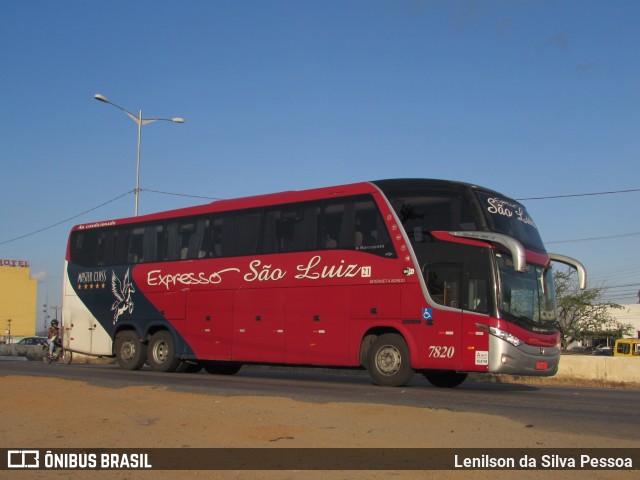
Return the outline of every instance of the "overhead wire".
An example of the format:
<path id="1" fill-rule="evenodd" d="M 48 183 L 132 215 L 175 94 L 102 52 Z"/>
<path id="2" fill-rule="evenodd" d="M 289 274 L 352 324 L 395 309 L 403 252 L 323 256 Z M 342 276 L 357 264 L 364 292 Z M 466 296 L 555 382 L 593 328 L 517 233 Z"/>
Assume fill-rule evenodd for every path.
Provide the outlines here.
<path id="1" fill-rule="evenodd" d="M 601 192 L 582 193 L 576 194 L 570 194 L 550 196 L 532 197 L 516 199 L 519 201 L 542 200 L 551 199 L 569 198 L 578 197 L 594 196 L 605 195 L 618 194 L 625 193 L 640 192 L 640 189 L 624 189 L 626 190 L 621 190 Z"/>
<path id="2" fill-rule="evenodd" d="M 116 201 L 125 196 L 134 192 L 134 190 L 130 190 L 96 206 L 67 218 L 23 235 L 18 236 L 7 240 L 0 241 L 0 245 L 6 244 L 32 236 L 60 225 L 98 209 Z M 529 200 L 560 199 L 560 198 L 581 197 L 601 195 L 609 195 L 636 192 L 640 192 L 640 189 L 627 189 L 623 190 L 600 192 L 595 192 L 575 194 L 533 197 L 517 199 L 518 201 Z M 605 239 L 618 238 L 640 235 L 640 232 L 632 232 L 624 234 L 600 237 L 546 242 L 548 244 L 554 244 Z M 162 191 L 149 189 L 139 189 L 142 191 L 166 195 L 191 198 L 197 198 L 211 200 L 220 200 L 220 198 L 213 197 Z"/>
<path id="3" fill-rule="evenodd" d="M 70 221 L 81 216 L 96 210 L 102 207 L 114 202 L 123 197 L 133 192 L 133 190 L 130 190 L 114 198 L 92 208 L 55 223 L 26 234 L 11 239 L 0 241 L 0 245 L 2 245 L 26 238 L 50 229 Z"/>

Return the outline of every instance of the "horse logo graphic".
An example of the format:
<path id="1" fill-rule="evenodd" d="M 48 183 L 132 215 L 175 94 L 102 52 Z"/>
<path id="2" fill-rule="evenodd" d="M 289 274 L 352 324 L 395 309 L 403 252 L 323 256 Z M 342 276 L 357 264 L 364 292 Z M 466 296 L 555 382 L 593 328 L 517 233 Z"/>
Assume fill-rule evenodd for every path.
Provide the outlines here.
<path id="1" fill-rule="evenodd" d="M 113 271 L 111 283 L 112 285 L 112 292 L 116 299 L 111 308 L 114 312 L 113 323 L 114 325 L 118 321 L 119 317 L 127 311 L 131 314 L 134 309 L 134 303 L 131 297 L 135 290 L 130 279 L 130 270 L 128 269 L 122 282 Z"/>

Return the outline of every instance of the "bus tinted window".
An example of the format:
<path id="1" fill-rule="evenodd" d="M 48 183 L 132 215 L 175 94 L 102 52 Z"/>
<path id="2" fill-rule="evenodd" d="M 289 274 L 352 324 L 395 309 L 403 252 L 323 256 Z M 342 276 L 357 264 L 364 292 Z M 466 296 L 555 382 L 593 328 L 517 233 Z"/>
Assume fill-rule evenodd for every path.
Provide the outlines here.
<path id="1" fill-rule="evenodd" d="M 323 224 L 321 240 L 321 248 L 328 249 L 342 249 L 366 251 L 381 256 L 396 257 L 386 226 L 375 203 L 371 197 L 348 197 L 326 202 L 323 213 Z"/>
<path id="2" fill-rule="evenodd" d="M 320 202 L 316 202 L 308 204 L 296 204 L 271 207 L 265 211 L 261 253 L 281 253 L 313 250 L 317 248 L 318 228 L 320 217 Z"/>
<path id="3" fill-rule="evenodd" d="M 99 229 L 77 231 L 73 233 L 71 241 L 71 262 L 88 267 L 239 256 L 309 251 L 319 249 L 337 249 L 358 250 L 388 257 L 396 256 L 391 240 L 381 215 L 372 197 L 368 196 L 355 196 L 326 201 L 318 201 L 281 205 L 259 209 L 179 218 Z"/>
<path id="4" fill-rule="evenodd" d="M 440 231 L 477 230 L 477 225 L 474 217 L 473 208 L 463 193 L 456 191 L 450 191 L 439 189 L 425 191 L 407 191 L 389 194 L 392 206 L 398 215 L 412 243 L 430 242 L 429 231 Z"/>
<path id="5" fill-rule="evenodd" d="M 213 226 L 214 244 L 215 256 L 232 256 L 255 255 L 258 251 L 258 241 L 260 237 L 260 227 L 262 215 L 260 211 L 251 211 L 247 212 L 237 212 L 230 214 L 225 214 L 215 218 Z"/>
<path id="6" fill-rule="evenodd" d="M 515 201 L 492 193 L 478 192 L 477 194 L 483 209 L 486 221 L 492 231 L 504 234 L 512 237 L 518 240 L 525 246 L 538 251 L 544 252 L 545 250 L 543 243 L 535 224 L 523 206 Z"/>
<path id="7" fill-rule="evenodd" d="M 126 264 L 128 259 L 129 243 L 129 229 L 120 227 L 111 229 L 99 229 L 74 232 L 71 242 L 71 258 L 72 262 L 85 266 L 100 266 Z"/>

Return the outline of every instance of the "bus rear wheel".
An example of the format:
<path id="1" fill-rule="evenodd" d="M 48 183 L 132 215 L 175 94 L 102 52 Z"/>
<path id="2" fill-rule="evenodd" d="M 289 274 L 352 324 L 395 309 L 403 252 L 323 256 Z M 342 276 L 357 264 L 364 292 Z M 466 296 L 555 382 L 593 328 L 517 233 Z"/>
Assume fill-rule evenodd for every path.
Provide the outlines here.
<path id="1" fill-rule="evenodd" d="M 138 370 L 143 366 L 147 359 L 147 346 L 140 342 L 137 333 L 134 331 L 124 331 L 117 334 L 115 338 L 115 352 L 118 365 L 123 369 L 132 370 Z"/>
<path id="2" fill-rule="evenodd" d="M 426 379 L 433 385 L 437 387 L 444 388 L 453 388 L 458 386 L 466 380 L 468 373 L 460 373 L 451 371 L 449 372 L 423 372 Z"/>
<path id="3" fill-rule="evenodd" d="M 152 370 L 160 372 L 173 372 L 177 370 L 181 363 L 180 359 L 176 356 L 174 340 L 170 332 L 163 330 L 154 334 L 149 342 L 147 360 Z"/>
<path id="4" fill-rule="evenodd" d="M 370 374 L 376 383 L 383 386 L 401 386 L 406 384 L 413 376 L 414 372 L 410 364 L 410 354 L 406 343 L 401 335 L 393 333 L 389 333 L 378 336 L 371 344 L 368 351 L 368 369 Z"/>

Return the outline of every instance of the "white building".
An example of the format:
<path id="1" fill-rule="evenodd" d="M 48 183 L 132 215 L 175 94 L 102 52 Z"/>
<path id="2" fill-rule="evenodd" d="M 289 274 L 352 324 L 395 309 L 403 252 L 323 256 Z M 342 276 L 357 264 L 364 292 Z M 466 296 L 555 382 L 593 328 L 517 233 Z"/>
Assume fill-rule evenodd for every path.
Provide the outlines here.
<path id="1" fill-rule="evenodd" d="M 640 338 L 640 303 L 638 304 L 630 304 L 622 305 L 623 309 L 611 309 L 611 316 L 621 323 L 633 325 L 634 329 L 629 337 L 634 338 Z"/>

